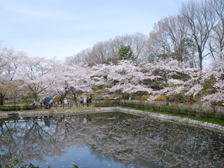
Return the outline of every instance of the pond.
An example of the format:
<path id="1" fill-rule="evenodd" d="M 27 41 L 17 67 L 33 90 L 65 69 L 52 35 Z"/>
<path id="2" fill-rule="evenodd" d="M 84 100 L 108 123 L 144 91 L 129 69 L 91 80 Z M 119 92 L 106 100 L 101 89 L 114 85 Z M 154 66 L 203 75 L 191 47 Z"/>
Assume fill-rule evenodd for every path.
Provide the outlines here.
<path id="1" fill-rule="evenodd" d="M 126 168 L 181 167 L 224 167 L 224 135 L 197 128 L 182 125 L 153 119 L 145 117 L 141 117 L 123 113 L 113 112 L 109 113 L 84 114 L 74 115 L 43 116 L 24 118 L 0 119 L 0 164 L 3 165 L 12 161 L 14 156 L 20 157 L 24 153 L 23 164 L 33 163 L 35 166 L 46 167 L 49 165 L 53 168 L 73 167 L 75 164 L 80 168 L 104 168 L 108 167 Z"/>

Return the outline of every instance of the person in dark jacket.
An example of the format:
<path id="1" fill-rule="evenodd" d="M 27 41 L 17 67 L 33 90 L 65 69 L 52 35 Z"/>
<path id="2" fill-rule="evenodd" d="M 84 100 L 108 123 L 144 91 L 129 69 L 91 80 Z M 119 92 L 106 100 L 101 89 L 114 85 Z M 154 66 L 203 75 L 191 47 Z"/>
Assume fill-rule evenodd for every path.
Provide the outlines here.
<path id="1" fill-rule="evenodd" d="M 81 96 L 80 103 L 83 103 L 83 98 Z"/>
<path id="2" fill-rule="evenodd" d="M 86 100 L 87 102 L 87 108 L 89 105 L 89 100 L 88 96 Z"/>

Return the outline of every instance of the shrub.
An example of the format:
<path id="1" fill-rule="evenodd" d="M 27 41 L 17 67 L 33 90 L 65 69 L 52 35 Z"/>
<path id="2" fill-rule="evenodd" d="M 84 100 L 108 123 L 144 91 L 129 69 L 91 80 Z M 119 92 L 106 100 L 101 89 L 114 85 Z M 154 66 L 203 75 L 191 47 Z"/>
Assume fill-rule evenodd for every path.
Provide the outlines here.
<path id="1" fill-rule="evenodd" d="M 165 96 L 161 95 L 157 97 L 156 101 L 165 101 Z"/>
<path id="2" fill-rule="evenodd" d="M 147 100 L 149 97 L 149 95 L 143 95 L 142 98 L 142 100 Z"/>

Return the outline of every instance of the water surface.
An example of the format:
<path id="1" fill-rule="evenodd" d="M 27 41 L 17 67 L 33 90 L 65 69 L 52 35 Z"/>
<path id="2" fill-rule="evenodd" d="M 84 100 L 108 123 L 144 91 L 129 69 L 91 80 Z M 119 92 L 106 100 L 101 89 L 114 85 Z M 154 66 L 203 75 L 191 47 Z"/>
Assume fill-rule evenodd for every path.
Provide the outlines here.
<path id="1" fill-rule="evenodd" d="M 148 118 L 139 117 L 128 114 L 114 112 L 106 113 L 75 115 L 42 116 L 36 117 L 12 119 L 0 119 L 0 164 L 4 165 L 12 160 L 13 156 L 19 157 L 24 153 L 24 163 L 32 163 L 46 168 L 49 164 L 52 168 L 71 167 L 75 164 L 82 168 L 102 168 L 109 167 L 126 168 L 181 167 L 224 167 L 224 138 L 223 134 L 219 134 L 202 129 L 161 121 Z"/>

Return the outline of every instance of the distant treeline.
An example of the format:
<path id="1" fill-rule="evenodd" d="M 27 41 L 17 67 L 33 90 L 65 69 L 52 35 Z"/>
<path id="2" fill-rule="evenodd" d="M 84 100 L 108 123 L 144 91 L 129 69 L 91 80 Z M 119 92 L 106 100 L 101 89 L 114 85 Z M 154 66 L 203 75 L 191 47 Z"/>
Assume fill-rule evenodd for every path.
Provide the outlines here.
<path id="1" fill-rule="evenodd" d="M 116 63 L 119 58 L 119 50 L 123 44 L 123 46 L 130 46 L 136 63 L 139 63 L 145 61 L 153 62 L 161 58 L 165 59 L 169 57 L 188 64 L 192 67 L 196 67 L 203 68 L 203 61 L 205 57 L 209 57 L 215 59 L 219 57 L 223 51 L 224 43 L 224 1 L 222 0 L 204 0 L 200 1 L 190 1 L 186 3 L 183 3 L 178 14 L 169 16 L 162 19 L 155 23 L 153 31 L 146 35 L 142 33 L 137 33 L 132 35 L 128 34 L 123 36 L 118 36 L 113 39 L 109 39 L 108 41 L 97 42 L 92 48 L 87 48 L 73 56 L 67 57 L 65 61 L 69 64 L 73 64 L 77 62 L 84 61 L 89 65 L 93 65 L 98 64 L 111 62 Z"/>

